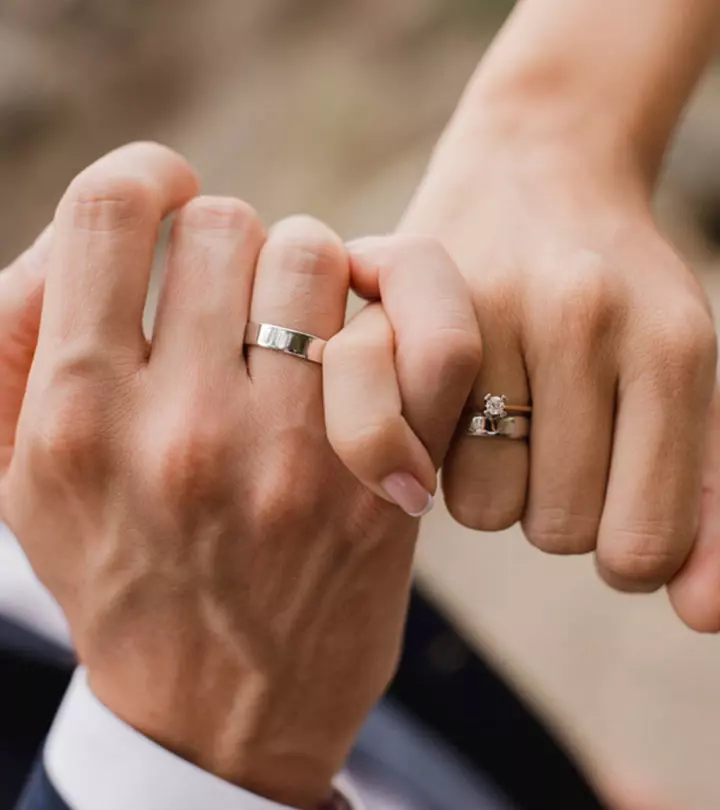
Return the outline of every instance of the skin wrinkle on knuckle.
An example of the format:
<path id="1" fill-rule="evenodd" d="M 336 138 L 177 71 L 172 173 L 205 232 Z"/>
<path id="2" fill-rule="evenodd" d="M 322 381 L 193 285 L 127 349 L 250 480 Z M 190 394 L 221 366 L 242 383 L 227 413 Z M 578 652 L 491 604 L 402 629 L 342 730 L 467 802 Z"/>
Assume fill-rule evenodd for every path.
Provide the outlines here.
<path id="1" fill-rule="evenodd" d="M 594 517 L 581 514 L 573 514 L 563 507 L 544 507 L 529 510 L 523 520 L 523 532 L 530 543 L 540 550 L 550 554 L 570 555 L 587 553 L 596 547 L 600 523 L 600 516 Z"/>
<path id="2" fill-rule="evenodd" d="M 614 532 L 608 542 L 601 541 L 597 554 L 598 563 L 602 570 L 609 572 L 614 579 L 625 582 L 658 587 L 668 581 L 678 571 L 684 560 L 683 550 L 689 551 L 690 541 L 678 543 L 678 533 L 676 528 L 659 524 L 656 528 L 649 527 L 635 530 L 627 529 Z"/>
<path id="3" fill-rule="evenodd" d="M 297 275 L 330 276 L 337 275 L 339 267 L 345 267 L 345 273 L 349 275 L 349 267 L 343 243 L 339 239 L 329 228 L 317 220 L 304 216 L 295 216 L 282 221 L 272 229 L 265 251 L 271 251 L 278 263 Z"/>
<path id="4" fill-rule="evenodd" d="M 113 176 L 103 178 L 89 174 L 85 176 L 81 175 L 73 181 L 59 207 L 68 211 L 72 227 L 78 230 L 103 233 L 124 230 L 132 230 L 160 217 L 160 203 L 158 190 L 153 183 L 141 178 Z"/>
<path id="5" fill-rule="evenodd" d="M 176 227 L 198 229 L 202 230 L 235 231 L 246 232 L 254 238 L 258 238 L 264 235 L 263 225 L 255 209 L 247 203 L 239 199 L 228 197 L 200 197 L 191 201 L 181 210 L 176 219 Z"/>

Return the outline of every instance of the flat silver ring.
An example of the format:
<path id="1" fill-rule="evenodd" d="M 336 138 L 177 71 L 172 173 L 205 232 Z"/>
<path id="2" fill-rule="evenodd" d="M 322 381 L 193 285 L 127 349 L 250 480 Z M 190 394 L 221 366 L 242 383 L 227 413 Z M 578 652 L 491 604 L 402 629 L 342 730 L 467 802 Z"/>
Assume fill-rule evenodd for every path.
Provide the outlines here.
<path id="1" fill-rule="evenodd" d="M 507 415 L 501 418 L 488 416 L 483 413 L 471 415 L 466 434 L 472 437 L 505 438 L 515 440 L 526 439 L 530 433 L 530 418 L 522 415 Z"/>
<path id="2" fill-rule="evenodd" d="M 256 346 L 284 353 L 300 359 L 322 365 L 323 354 L 327 341 L 316 336 L 273 324 L 249 322 L 246 329 L 244 344 L 248 346 Z"/>

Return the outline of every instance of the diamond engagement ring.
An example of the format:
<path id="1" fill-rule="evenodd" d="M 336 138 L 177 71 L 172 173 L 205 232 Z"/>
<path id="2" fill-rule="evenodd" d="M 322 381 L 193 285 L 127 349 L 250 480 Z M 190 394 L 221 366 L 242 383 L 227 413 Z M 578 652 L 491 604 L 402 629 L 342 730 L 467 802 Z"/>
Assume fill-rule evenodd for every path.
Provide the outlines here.
<path id="1" fill-rule="evenodd" d="M 323 353 L 327 342 L 313 335 L 272 324 L 248 322 L 244 342 L 246 346 L 256 346 L 285 353 L 298 358 L 318 364 L 322 364 Z"/>
<path id="2" fill-rule="evenodd" d="M 484 397 L 485 405 L 484 411 L 472 413 L 467 431 L 467 435 L 475 437 L 503 437 L 511 439 L 523 439 L 528 437 L 530 430 L 530 415 L 532 411 L 531 406 L 513 405 L 507 403 L 507 397 L 503 395 L 498 396 L 489 393 Z"/>

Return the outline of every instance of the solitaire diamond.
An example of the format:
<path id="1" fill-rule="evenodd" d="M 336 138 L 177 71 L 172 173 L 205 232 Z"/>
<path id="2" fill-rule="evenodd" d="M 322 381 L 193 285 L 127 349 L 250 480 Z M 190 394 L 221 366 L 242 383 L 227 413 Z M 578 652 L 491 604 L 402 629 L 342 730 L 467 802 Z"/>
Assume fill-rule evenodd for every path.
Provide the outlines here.
<path id="1" fill-rule="evenodd" d="M 505 396 L 497 396 L 488 394 L 485 398 L 485 416 L 492 418 L 504 418 L 506 414 L 505 406 L 507 401 Z"/>

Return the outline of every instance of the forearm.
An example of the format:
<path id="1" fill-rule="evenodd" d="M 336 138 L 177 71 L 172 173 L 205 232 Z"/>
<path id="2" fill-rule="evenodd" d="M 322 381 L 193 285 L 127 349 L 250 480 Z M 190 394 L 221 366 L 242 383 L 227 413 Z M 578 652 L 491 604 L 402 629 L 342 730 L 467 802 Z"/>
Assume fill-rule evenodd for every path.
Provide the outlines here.
<path id="1" fill-rule="evenodd" d="M 581 143 L 588 153 L 622 151 L 637 162 L 639 170 L 653 183 L 665 151 L 686 102 L 714 52 L 720 29 L 720 2 L 716 0 L 562 0 L 522 0 L 516 8 L 471 83 L 456 120 L 467 130 L 468 125 L 484 126 L 489 118 L 495 126 L 505 126 L 507 137 L 526 137 L 536 141 L 547 139 Z"/>

